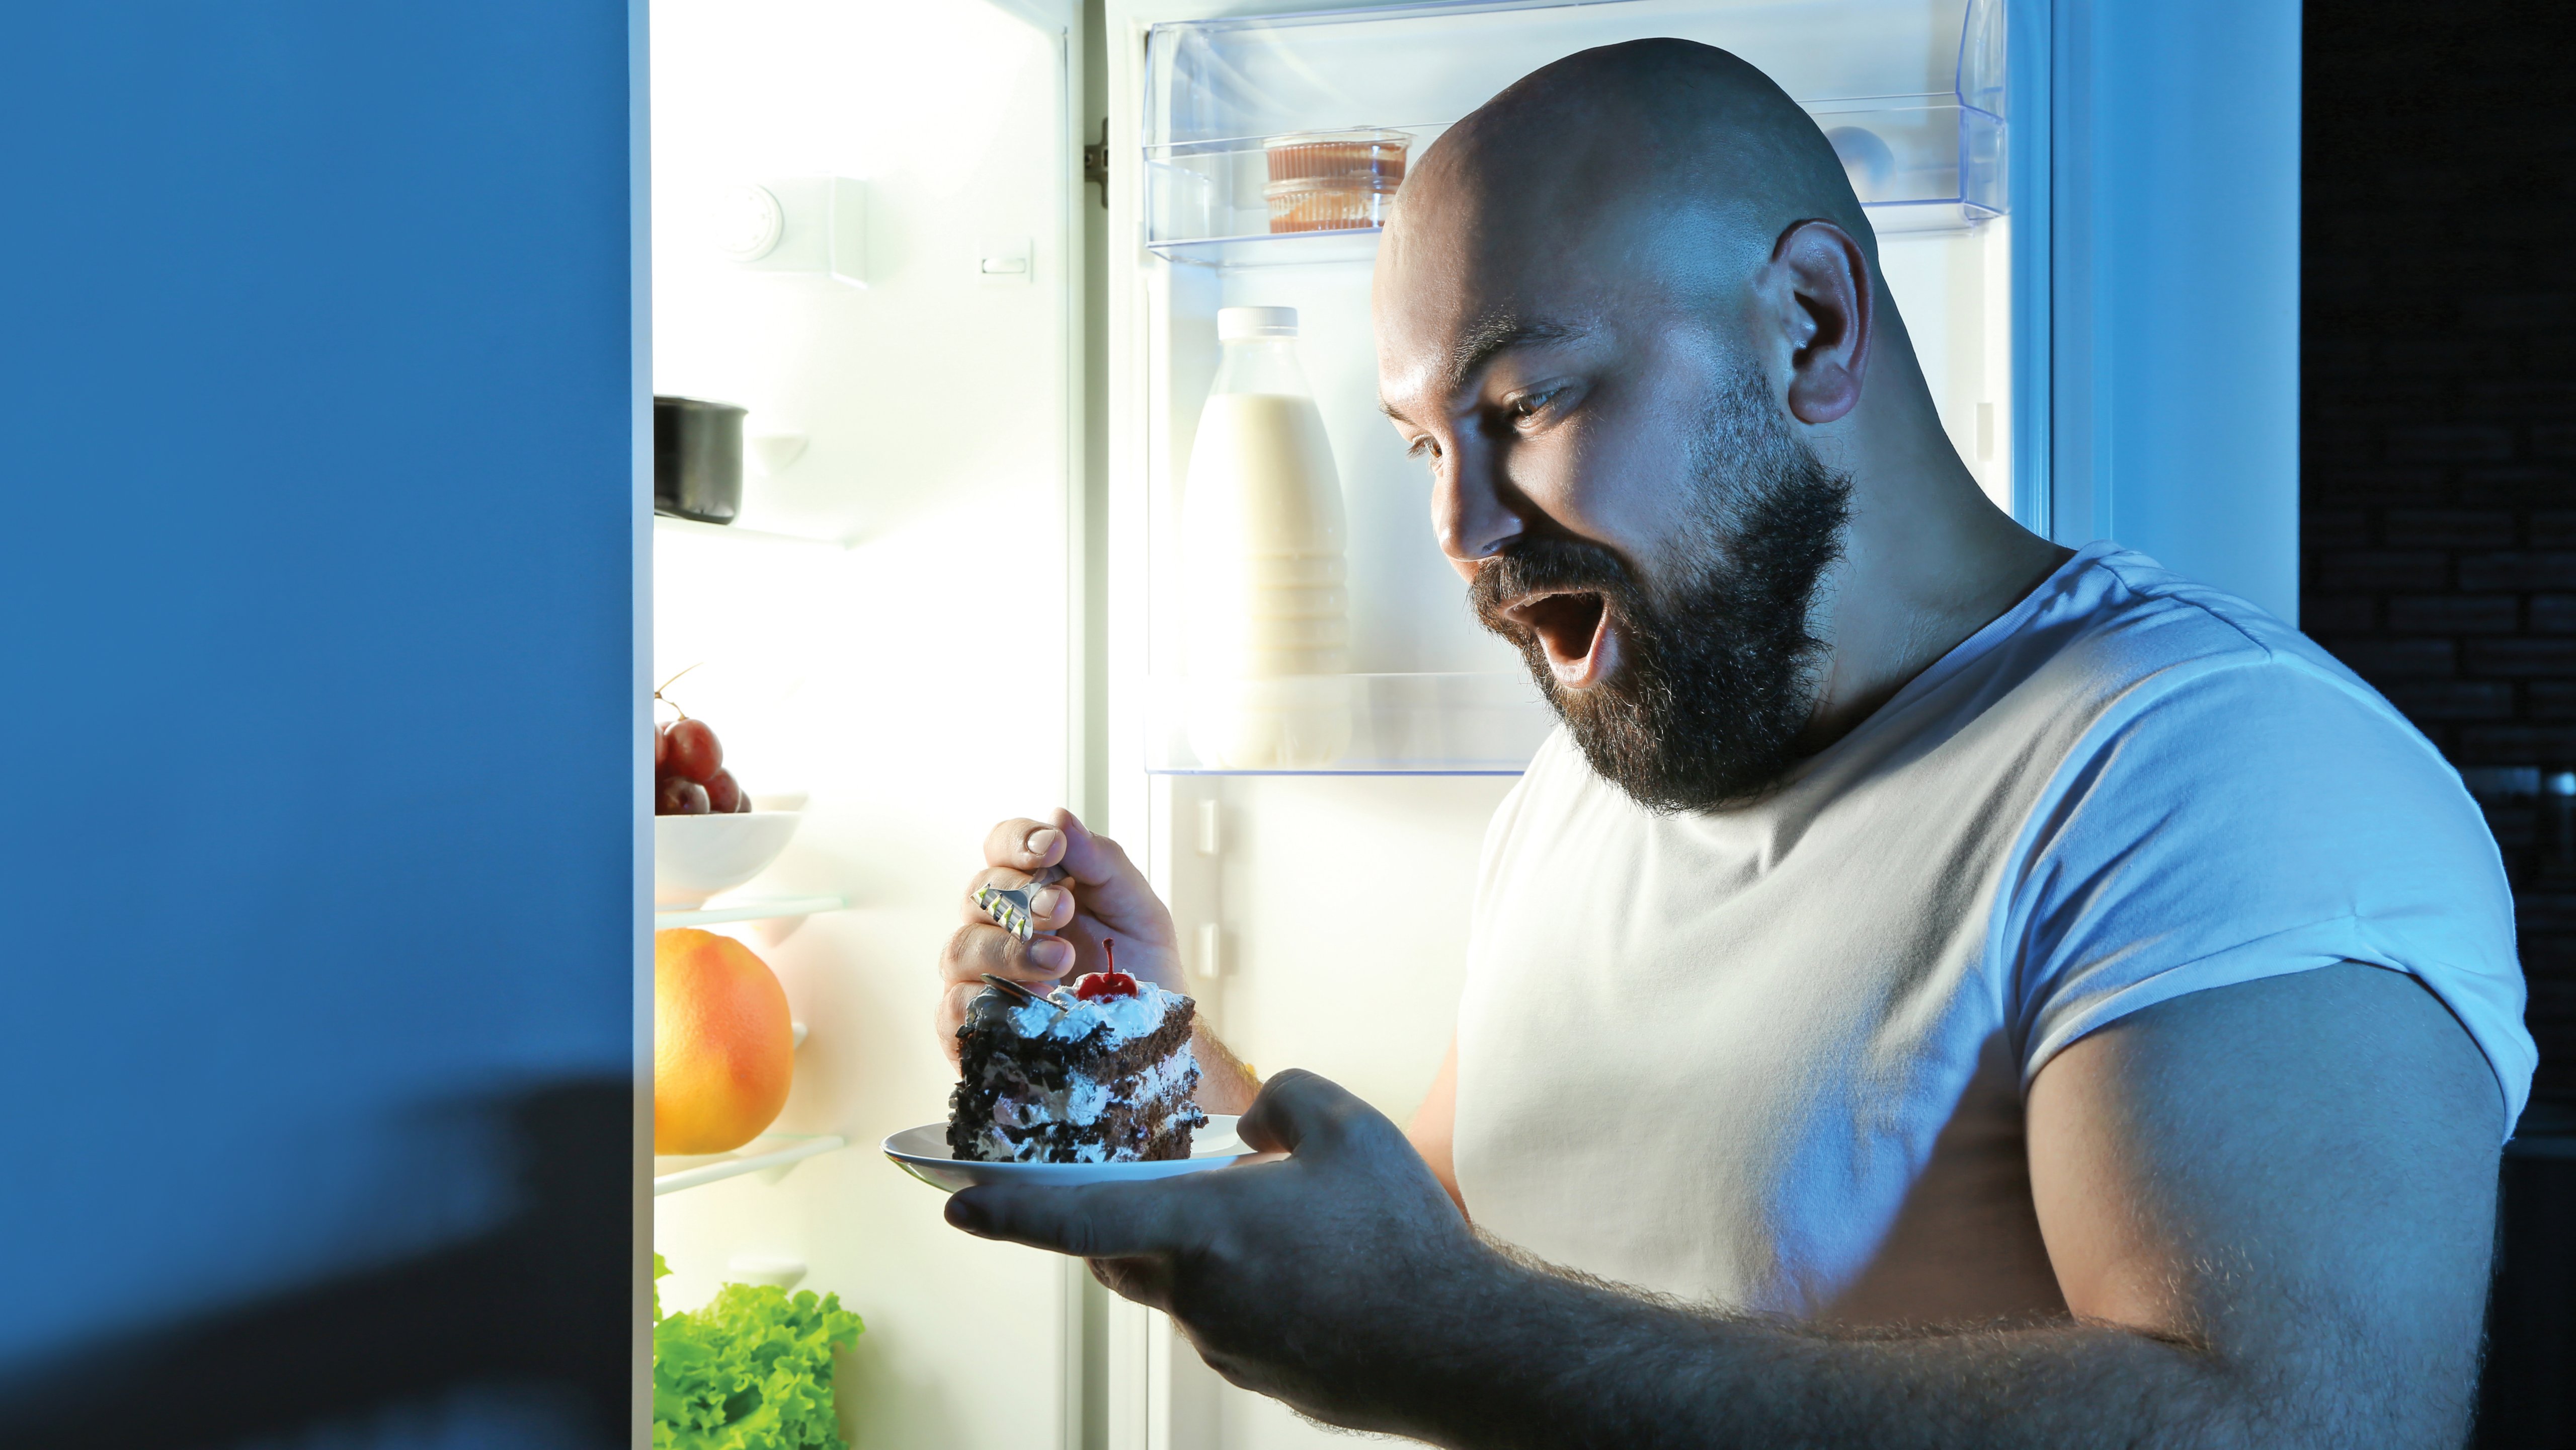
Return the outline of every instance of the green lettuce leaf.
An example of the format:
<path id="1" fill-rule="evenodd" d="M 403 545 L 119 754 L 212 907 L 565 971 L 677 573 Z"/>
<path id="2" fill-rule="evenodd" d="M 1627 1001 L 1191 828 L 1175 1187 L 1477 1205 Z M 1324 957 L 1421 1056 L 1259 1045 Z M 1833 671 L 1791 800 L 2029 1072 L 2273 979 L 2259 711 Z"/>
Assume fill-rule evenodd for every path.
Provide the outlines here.
<path id="1" fill-rule="evenodd" d="M 663 1316 L 656 1303 L 652 1444 L 659 1450 L 847 1450 L 838 1433 L 831 1380 L 833 1349 L 853 1347 L 864 1328 L 859 1315 L 841 1309 L 837 1294 L 818 1297 L 809 1290 L 790 1296 L 776 1286 L 727 1285 L 702 1309 Z M 656 1255 L 657 1278 L 668 1272 Z"/>

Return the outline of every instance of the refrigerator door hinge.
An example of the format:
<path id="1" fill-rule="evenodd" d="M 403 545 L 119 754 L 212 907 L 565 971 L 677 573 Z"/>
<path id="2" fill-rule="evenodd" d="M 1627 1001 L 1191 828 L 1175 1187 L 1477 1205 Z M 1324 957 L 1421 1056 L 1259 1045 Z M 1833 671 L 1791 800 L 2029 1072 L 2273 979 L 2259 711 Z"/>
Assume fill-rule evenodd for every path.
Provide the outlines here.
<path id="1" fill-rule="evenodd" d="M 1105 210 L 1109 206 L 1107 191 L 1109 175 L 1108 120 L 1105 116 L 1101 121 L 1100 140 L 1083 146 L 1083 173 L 1086 184 L 1098 184 L 1100 203 Z"/>

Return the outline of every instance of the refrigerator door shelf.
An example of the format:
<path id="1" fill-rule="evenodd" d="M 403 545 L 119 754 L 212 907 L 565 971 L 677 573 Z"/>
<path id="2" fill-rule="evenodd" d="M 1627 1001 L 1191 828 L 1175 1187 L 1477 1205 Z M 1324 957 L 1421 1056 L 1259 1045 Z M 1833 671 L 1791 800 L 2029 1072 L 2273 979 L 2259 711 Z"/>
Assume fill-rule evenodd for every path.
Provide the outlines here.
<path id="1" fill-rule="evenodd" d="M 1963 229 L 2002 214 L 2002 120 L 1947 93 L 1820 100 L 1803 103 L 1834 146 L 1875 229 L 1882 233 Z M 1378 227 L 1292 232 L 1270 230 L 1268 136 L 1147 147 L 1144 154 L 1149 249 L 1173 262 L 1226 267 L 1373 260 Z M 1415 138 L 1409 155 L 1419 157 L 1446 125 L 1391 127 Z"/>
<path id="2" fill-rule="evenodd" d="M 1320 253 L 1276 253 L 1240 245 L 1270 233 L 1271 145 L 1284 135 L 1382 127 L 1411 136 L 1407 162 L 1416 162 L 1448 125 L 1530 70 L 1577 50 L 1633 38 L 1671 35 L 1724 47 L 1760 67 L 1808 109 L 1833 141 L 1880 232 L 1964 228 L 2007 211 L 2003 4 L 1997 0 L 1811 0 L 1799 5 L 1726 5 L 1697 0 L 1473 0 L 1154 23 L 1147 28 L 1141 146 L 1146 246 L 1170 260 L 1226 266 L 1327 258 Z M 1367 114 L 1370 99 L 1411 115 Z"/>
<path id="3" fill-rule="evenodd" d="M 1229 764 L 1207 758 L 1194 743 L 1227 733 L 1250 734 L 1236 720 L 1210 721 L 1210 710 L 1241 714 L 1240 695 L 1184 677 L 1157 677 L 1150 690 L 1148 772 L 1165 775 L 1520 775 L 1557 721 L 1528 676 L 1519 673 L 1360 674 L 1315 678 L 1337 687 L 1333 694 L 1349 703 L 1348 743 L 1328 757 L 1297 764 Z"/>
<path id="4" fill-rule="evenodd" d="M 1802 103 L 1834 148 L 1873 226 L 1881 231 L 1924 229 L 1908 216 L 1946 207 L 1952 227 L 1970 225 L 2008 211 L 2001 172 L 2004 127 L 2001 118 L 1958 101 L 1954 93 L 1810 101 Z"/>
<path id="5" fill-rule="evenodd" d="M 1374 262 L 1382 228 L 1371 227 L 1288 233 L 1257 232 L 1248 234 L 1148 241 L 1149 250 L 1174 263 L 1228 269 L 1307 264 L 1357 263 L 1365 266 Z"/>
<path id="6" fill-rule="evenodd" d="M 1273 182 L 1270 134 L 1149 146 L 1144 149 L 1148 248 L 1173 260 L 1257 265 L 1271 261 L 1365 260 L 1373 257 L 1377 226 L 1301 231 L 1273 231 L 1271 203 L 1264 190 Z M 1406 158 L 1418 157 L 1446 125 L 1381 126 L 1368 120 L 1365 127 L 1409 136 Z M 1359 247 L 1334 248 L 1330 239 L 1359 239 Z M 1261 243 L 1308 243 L 1284 248 L 1238 245 Z M 1338 125 L 1323 129 L 1342 131 L 1359 127 Z M 1207 254 L 1212 244 L 1220 255 Z"/>

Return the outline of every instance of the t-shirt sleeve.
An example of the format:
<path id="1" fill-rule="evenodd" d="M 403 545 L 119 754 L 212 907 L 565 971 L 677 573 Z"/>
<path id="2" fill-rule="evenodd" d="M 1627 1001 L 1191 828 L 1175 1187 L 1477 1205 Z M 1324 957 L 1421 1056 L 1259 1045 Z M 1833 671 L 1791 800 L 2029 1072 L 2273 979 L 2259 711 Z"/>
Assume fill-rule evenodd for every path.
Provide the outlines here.
<path id="1" fill-rule="evenodd" d="M 2503 1088 L 2508 1136 L 2526 1101 L 2537 1052 L 2523 1022 L 2524 986 L 2515 951 L 2512 896 L 2484 817 L 2433 747 L 2363 685 L 2305 660 L 2277 655 L 2174 682 L 2142 681 L 2127 707 L 2110 711 L 2063 767 L 2028 825 L 2000 925 L 2024 1085 L 2065 1045 L 2131 1012 L 2190 992 L 2353 960 L 2409 973 L 2435 993 L 2474 1038 Z"/>

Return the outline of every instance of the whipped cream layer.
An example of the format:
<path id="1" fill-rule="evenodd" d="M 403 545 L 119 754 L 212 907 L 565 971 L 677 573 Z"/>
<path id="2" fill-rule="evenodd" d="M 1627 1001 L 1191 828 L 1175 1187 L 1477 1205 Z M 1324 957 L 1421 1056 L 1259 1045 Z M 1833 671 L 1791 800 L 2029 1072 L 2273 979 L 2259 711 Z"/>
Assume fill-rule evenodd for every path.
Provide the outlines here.
<path id="1" fill-rule="evenodd" d="M 1003 1014 L 1016 1033 L 1023 1038 L 1045 1037 L 1068 1042 L 1079 1041 L 1105 1025 L 1108 1030 L 1100 1045 L 1112 1048 L 1159 1031 L 1175 1004 L 1188 999 L 1140 979 L 1134 995 L 1102 995 L 1086 1000 L 1076 998 L 1070 989 L 1059 986 L 1045 1001 L 1021 1005 Z"/>

